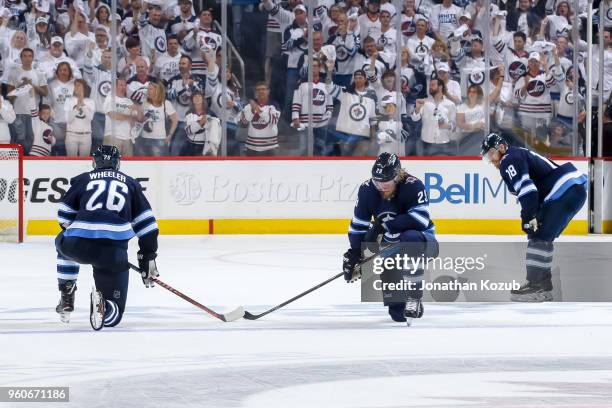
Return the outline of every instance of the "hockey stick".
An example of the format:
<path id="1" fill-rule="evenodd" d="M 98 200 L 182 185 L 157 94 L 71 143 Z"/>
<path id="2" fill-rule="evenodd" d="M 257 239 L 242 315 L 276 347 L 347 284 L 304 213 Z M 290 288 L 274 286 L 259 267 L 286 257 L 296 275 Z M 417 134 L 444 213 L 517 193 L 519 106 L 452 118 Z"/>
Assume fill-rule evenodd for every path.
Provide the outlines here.
<path id="1" fill-rule="evenodd" d="M 251 320 L 256 320 L 283 307 L 292 302 L 314 291 L 340 277 L 344 275 L 344 271 L 339 273 L 311 288 L 306 291 L 301 293 L 294 297 L 262 313 L 255 315 L 247 311 L 244 311 L 244 319 Z"/>
<path id="2" fill-rule="evenodd" d="M 255 315 L 246 310 L 244 313 L 244 319 L 251 320 L 256 320 L 283 307 L 292 302 L 314 291 L 340 277 L 344 275 L 344 272 L 341 272 L 335 275 L 321 283 L 276 306 L 260 314 Z M 354 269 L 360 268 L 363 265 L 379 255 L 379 252 L 364 259 L 356 265 L 355 265 Z"/>
<path id="3" fill-rule="evenodd" d="M 232 311 L 224 314 L 218 313 L 207 307 L 203 305 L 157 278 L 151 278 L 152 281 L 156 283 L 160 286 L 169 291 L 216 318 L 220 320 L 225 322 L 229 322 L 237 320 L 243 317 L 245 313 L 244 309 L 241 306 Z M 141 274 L 142 270 L 133 264 L 129 263 L 130 268 L 137 272 Z"/>

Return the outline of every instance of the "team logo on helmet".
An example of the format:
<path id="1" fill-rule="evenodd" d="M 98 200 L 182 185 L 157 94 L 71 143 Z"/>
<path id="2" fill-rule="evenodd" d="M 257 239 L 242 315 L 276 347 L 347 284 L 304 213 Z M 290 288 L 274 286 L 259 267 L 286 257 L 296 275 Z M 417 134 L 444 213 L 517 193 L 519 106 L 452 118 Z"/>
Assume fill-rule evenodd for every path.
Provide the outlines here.
<path id="1" fill-rule="evenodd" d="M 483 84 L 484 82 L 485 77 L 483 72 L 481 71 L 474 71 L 476 72 L 472 72 L 469 76 L 469 80 L 472 84 L 479 85 Z"/>
<path id="2" fill-rule="evenodd" d="M 108 96 L 111 90 L 111 82 L 109 81 L 102 81 L 98 86 L 98 94 L 104 97 Z"/>
<path id="3" fill-rule="evenodd" d="M 312 102 L 314 106 L 321 106 L 325 104 L 326 95 L 325 94 L 321 89 L 317 88 L 313 88 L 312 93 Z"/>
<path id="4" fill-rule="evenodd" d="M 166 41 L 164 37 L 163 37 L 160 36 L 155 39 L 155 46 L 157 51 L 162 53 L 166 51 Z"/>
<path id="5" fill-rule="evenodd" d="M 527 87 L 527 92 L 530 96 L 534 97 L 538 97 L 544 94 L 546 88 L 545 83 L 539 80 L 532 80 L 534 81 L 530 81 Z"/>
<path id="6" fill-rule="evenodd" d="M 512 62 L 509 66 L 509 75 L 512 79 L 516 80 L 521 77 L 525 74 L 527 70 L 525 65 L 522 61 L 518 60 Z"/>
<path id="7" fill-rule="evenodd" d="M 354 103 L 349 109 L 349 115 L 353 120 L 358 122 L 363 120 L 365 118 L 366 114 L 366 110 L 365 106 L 359 103 Z"/>

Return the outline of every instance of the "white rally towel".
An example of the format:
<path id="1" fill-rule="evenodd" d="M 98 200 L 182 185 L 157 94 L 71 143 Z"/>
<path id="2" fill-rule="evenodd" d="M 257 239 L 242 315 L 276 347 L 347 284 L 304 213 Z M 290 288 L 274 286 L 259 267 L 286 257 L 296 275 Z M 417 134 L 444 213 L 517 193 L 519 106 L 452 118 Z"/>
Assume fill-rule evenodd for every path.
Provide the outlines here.
<path id="1" fill-rule="evenodd" d="M 16 97 L 27 94 L 33 89 L 31 85 L 29 84 L 25 84 L 19 86 L 9 93 L 8 94 L 7 96 L 14 96 Z"/>

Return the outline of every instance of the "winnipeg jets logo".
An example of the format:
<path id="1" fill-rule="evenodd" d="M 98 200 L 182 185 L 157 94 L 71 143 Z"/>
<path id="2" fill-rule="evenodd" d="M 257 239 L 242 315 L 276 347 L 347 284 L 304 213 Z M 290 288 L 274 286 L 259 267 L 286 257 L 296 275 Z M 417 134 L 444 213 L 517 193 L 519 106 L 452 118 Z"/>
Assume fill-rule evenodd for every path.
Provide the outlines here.
<path id="1" fill-rule="evenodd" d="M 521 77 L 526 73 L 526 67 L 524 63 L 518 60 L 512 62 L 509 67 L 509 75 L 512 79 L 516 80 Z"/>
<path id="2" fill-rule="evenodd" d="M 403 35 L 409 37 L 413 35 L 416 31 L 416 27 L 413 20 L 411 21 L 406 21 L 401 24 L 401 28 Z"/>
<path id="3" fill-rule="evenodd" d="M 418 54 L 426 54 L 429 52 L 429 48 L 424 44 L 422 42 L 415 48 L 415 52 Z"/>
<path id="4" fill-rule="evenodd" d="M 98 88 L 98 92 L 102 97 L 106 97 L 109 93 L 111 90 L 111 85 L 110 81 L 103 81 L 99 84 Z"/>
<path id="5" fill-rule="evenodd" d="M 471 83 L 476 85 L 480 85 L 484 83 L 484 79 L 485 77 L 482 71 L 475 71 L 469 75 L 469 79 Z"/>
<path id="6" fill-rule="evenodd" d="M 358 122 L 363 120 L 365 118 L 366 114 L 366 109 L 364 105 L 357 103 L 351 106 L 349 110 L 349 115 L 353 120 Z"/>
<path id="7" fill-rule="evenodd" d="M 338 45 L 336 49 L 336 57 L 337 61 L 343 62 L 347 60 L 348 58 L 348 53 L 345 46 L 343 45 Z"/>
<path id="8" fill-rule="evenodd" d="M 322 90 L 318 88 L 314 88 L 312 91 L 312 101 L 313 105 L 317 106 L 321 106 L 324 105 L 325 101 L 325 94 Z"/>
<path id="9" fill-rule="evenodd" d="M 155 46 L 157 51 L 161 53 L 165 52 L 166 50 L 166 41 L 164 37 L 163 37 L 160 36 L 155 39 Z"/>
<path id="10" fill-rule="evenodd" d="M 534 81 L 530 81 L 527 87 L 527 92 L 530 96 L 534 97 L 538 97 L 544 94 L 546 88 L 545 83 L 539 80 L 532 80 Z"/>
<path id="11" fill-rule="evenodd" d="M 565 95 L 565 102 L 570 105 L 573 105 L 574 101 L 573 93 L 570 92 Z"/>

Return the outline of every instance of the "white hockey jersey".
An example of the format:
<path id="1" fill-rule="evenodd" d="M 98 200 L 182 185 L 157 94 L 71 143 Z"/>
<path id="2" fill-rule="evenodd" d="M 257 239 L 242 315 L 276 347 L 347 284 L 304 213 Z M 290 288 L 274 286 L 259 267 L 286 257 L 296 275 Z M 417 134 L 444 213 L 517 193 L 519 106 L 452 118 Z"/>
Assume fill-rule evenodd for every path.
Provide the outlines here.
<path id="1" fill-rule="evenodd" d="M 36 156 L 40 157 L 49 156 L 51 152 L 51 148 L 55 145 L 56 141 L 53 132 L 53 130 L 49 124 L 40 120 L 39 115 L 32 115 L 32 126 L 34 138 L 32 146 L 29 154 L 32 156 Z"/>
<path id="2" fill-rule="evenodd" d="M 186 122 L 185 131 L 190 142 L 199 145 L 204 145 L 203 150 L 203 155 L 208 155 L 208 154 L 216 156 L 221 142 L 222 135 L 221 124 L 219 119 L 206 114 L 206 123 L 202 126 L 200 123 L 201 116 L 191 112 L 187 114 L 185 122 Z"/>
<path id="3" fill-rule="evenodd" d="M 312 100 L 312 127 L 321 127 L 326 126 L 332 114 L 333 108 L 333 101 L 324 83 L 320 81 L 312 84 L 312 98 L 309 94 L 309 82 L 302 82 L 294 92 L 292 108 L 292 120 L 299 119 L 301 124 L 309 124 L 309 100 Z"/>
<path id="4" fill-rule="evenodd" d="M 280 115 L 280 111 L 273 105 L 265 105 L 260 107 L 261 113 L 257 114 L 252 111 L 250 103 L 242 109 L 240 116 L 240 121 L 244 126 L 248 126 L 248 132 L 247 139 L 245 144 L 248 149 L 256 151 L 267 151 L 278 147 L 278 122 Z"/>
<path id="5" fill-rule="evenodd" d="M 106 69 L 102 66 L 94 66 L 91 59 L 86 58 L 83 70 L 83 77 L 88 83 L 91 89 L 90 97 L 94 100 L 96 112 L 100 113 L 104 113 L 104 103 L 107 96 L 110 95 L 112 86 L 111 81 L 111 71 Z"/>
<path id="6" fill-rule="evenodd" d="M 333 45 L 336 51 L 336 64 L 335 73 L 341 75 L 352 75 L 354 71 L 354 58 L 357 53 L 360 46 L 360 41 L 358 36 L 351 32 L 348 32 L 346 36 L 343 37 L 338 34 L 331 35 L 328 40 L 328 44 Z"/>
<path id="7" fill-rule="evenodd" d="M 558 81 L 564 81 L 564 76 L 559 67 L 553 67 L 548 74 L 542 71 L 536 77 L 530 77 L 527 87 L 526 92 L 522 91 L 525 83 L 526 77 L 521 78 L 515 83 L 514 91 L 519 103 L 518 112 L 527 116 L 549 118 L 552 113 L 551 99 L 550 92 L 550 87 Z"/>
<path id="8" fill-rule="evenodd" d="M 348 92 L 343 88 L 337 85 L 332 84 L 328 86 L 328 90 L 331 96 L 340 101 L 340 109 L 336 126 L 336 131 L 342 132 L 351 135 L 370 137 L 370 119 L 376 115 L 376 96 L 373 90 L 368 88 L 363 92 L 354 91 L 355 93 Z"/>
<path id="9" fill-rule="evenodd" d="M 221 118 L 225 110 L 228 123 L 237 124 L 239 114 L 243 107 L 239 93 L 227 85 L 226 88 L 225 105 L 223 102 L 223 88 L 222 83 L 218 81 L 219 66 L 215 65 L 215 70 L 208 73 L 205 91 L 205 96 L 211 99 L 210 109 L 217 117 Z M 227 102 L 231 100 L 235 104 L 233 108 L 227 108 Z"/>

